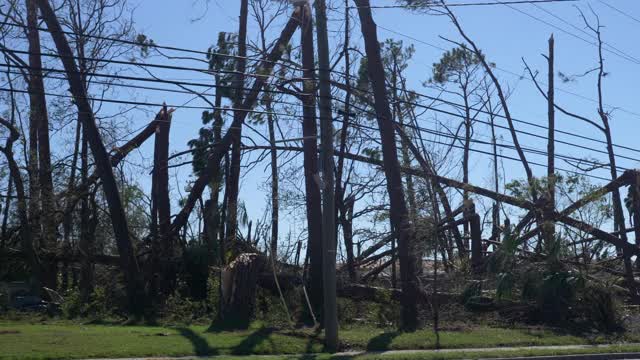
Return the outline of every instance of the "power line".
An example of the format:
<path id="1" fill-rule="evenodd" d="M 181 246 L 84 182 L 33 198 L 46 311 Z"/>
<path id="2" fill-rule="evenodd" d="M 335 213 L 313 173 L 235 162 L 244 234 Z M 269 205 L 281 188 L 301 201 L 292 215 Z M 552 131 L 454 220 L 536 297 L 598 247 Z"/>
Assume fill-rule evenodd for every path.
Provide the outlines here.
<path id="1" fill-rule="evenodd" d="M 502 154 L 496 154 L 487 151 L 470 148 L 469 151 L 476 153 L 493 156 L 495 155 L 499 158 L 515 161 L 521 164 L 521 159 Z M 610 181 L 611 179 L 581 172 L 556 167 L 556 170 L 563 172 L 579 175 L 603 181 Z M 423 139 L 425 142 L 447 146 L 459 149 L 464 149 L 463 146 L 443 142 L 433 139 Z M 356 124 L 349 122 L 350 125 L 356 128 L 378 131 L 379 130 L 373 127 L 361 124 Z M 548 165 L 532 161 L 529 161 L 530 164 L 537 166 L 546 168 Z M 408 128 L 412 128 L 412 126 L 408 124 L 404 124 L 402 125 Z M 378 143 L 381 141 L 375 138 L 370 139 Z M 341 119 L 334 119 L 334 121 L 343 122 Z M 395 124 L 399 124 L 398 122 L 394 122 Z M 575 159 L 579 161 L 583 159 Z"/>
<path id="2" fill-rule="evenodd" d="M 243 111 L 251 113 L 264 114 L 268 114 L 298 119 L 304 118 L 302 115 L 294 115 L 285 113 L 271 112 L 255 110 L 249 110 L 237 109 L 226 107 L 196 106 L 178 105 L 165 105 L 168 107 L 190 109 L 215 110 L 234 111 Z M 114 99 L 86 97 L 90 101 L 100 101 L 108 103 L 112 103 L 141 106 L 154 106 L 161 107 L 166 104 L 135 101 L 120 100 Z M 406 127 L 434 135 L 450 138 L 456 140 L 460 139 L 451 135 L 422 127 L 409 124 L 400 124 Z M 560 154 L 555 154 L 558 158 L 588 163 L 595 165 L 601 166 L 602 164 L 589 160 L 577 158 L 571 156 Z M 547 153 L 538 149 L 523 147 L 523 151 L 530 153 L 541 155 L 546 155 Z M 25 93 L 29 94 L 34 92 L 27 90 L 23 90 L 0 88 L 0 91 L 9 92 Z M 74 97 L 70 95 L 46 93 L 44 95 L 73 99 Z M 487 145 L 491 145 L 491 143 L 475 139 L 471 139 L 472 142 Z M 498 143 L 497 145 L 504 148 L 515 149 L 513 145 Z M 355 124 L 353 125 L 372 130 L 377 130 L 373 127 L 367 127 L 363 125 Z M 274 100 L 275 103 L 283 103 L 289 105 L 302 105 Z M 373 113 L 365 109 L 359 109 L 373 116 Z M 626 168 L 618 167 L 621 170 L 627 170 Z"/>
<path id="3" fill-rule="evenodd" d="M 178 86 L 183 85 L 212 87 L 216 87 L 232 88 L 225 86 L 197 83 L 191 83 L 171 81 L 161 79 L 154 77 L 154 79 L 129 76 L 92 73 L 85 73 L 88 75 L 100 77 L 107 77 L 139 81 L 161 82 L 173 84 Z M 159 64 L 140 63 L 127 61 L 122 61 L 110 59 L 106 59 L 86 58 L 87 60 L 102 61 L 113 63 L 154 67 L 169 69 L 188 70 L 203 72 L 208 72 L 208 70 L 201 69 Z M 463 105 L 411 91 L 416 95 L 455 106 L 460 107 Z M 604 144 L 604 141 L 591 138 L 564 131 L 556 130 L 560 133 L 575 137 L 598 142 Z M 459 114 L 455 114 L 416 103 L 412 103 L 412 105 L 422 107 L 426 109 L 447 113 L 456 116 Z M 517 119 L 513 121 L 545 129 L 547 127 L 533 123 Z M 6 49 L 15 53 L 28 54 L 32 52 L 13 49 Z M 473 109 L 472 110 L 482 112 L 504 118 L 504 116 L 499 114 L 494 114 L 483 110 Z M 64 72 L 64 70 L 56 69 L 46 69 L 44 68 L 39 70 L 58 72 Z M 619 145 L 614 146 L 634 151 L 640 152 L 640 150 L 635 149 Z M 45 56 L 61 58 L 62 56 L 58 54 L 41 54 Z M 266 75 L 253 73 L 247 75 L 256 76 L 264 76 Z M 16 67 L 24 68 L 27 66 L 13 65 Z M 351 77 L 353 75 L 341 73 L 345 76 Z M 72 55 L 72 58 L 76 59 L 78 58 Z M 10 66 L 7 64 L 0 64 L 6 66 Z M 236 73 L 230 70 L 229 73 Z M 245 91 L 250 89 L 243 88 Z M 275 91 L 277 93 L 284 93 Z"/>
<path id="4" fill-rule="evenodd" d="M 460 140 L 460 137 L 438 131 L 425 128 L 420 126 L 409 124 L 403 124 L 397 121 L 394 121 L 395 124 L 418 131 L 438 136 L 446 137 L 455 140 Z M 586 163 L 596 166 L 600 166 L 607 165 L 595 161 L 573 157 L 568 155 L 564 155 L 560 153 L 556 153 L 555 156 L 560 159 L 569 160 Z M 524 152 L 546 156 L 549 154 L 546 151 L 538 149 L 525 147 L 521 147 Z M 497 147 L 507 148 L 512 150 L 516 150 L 515 145 L 496 142 Z M 476 143 L 486 145 L 493 145 L 493 143 L 479 140 L 471 138 L 470 141 Z M 363 111 L 373 116 L 376 114 L 364 109 L 360 109 L 358 110 Z M 619 166 L 615 167 L 623 171 L 629 169 Z M 373 127 L 366 126 L 366 128 L 370 130 L 377 130 Z M 356 124 L 355 126 L 365 127 L 366 125 Z M 636 161 L 637 159 L 629 158 L 628 159 Z M 609 153 L 603 152 L 607 154 Z"/>
<path id="5" fill-rule="evenodd" d="M 223 74 L 238 75 L 238 72 L 233 70 L 215 70 L 191 67 L 151 63 L 146 63 L 131 61 L 127 61 L 112 59 L 102 59 L 87 57 L 80 58 L 80 57 L 74 55 L 70 56 L 66 56 L 55 53 L 36 53 L 22 50 L 6 48 L 0 50 L 25 55 L 39 55 L 47 57 L 60 58 L 69 58 L 77 60 L 84 59 L 82 60 L 116 64 L 127 65 L 133 65 L 143 67 L 147 67 L 171 70 L 192 71 L 207 74 Z M 284 79 L 285 78 L 270 74 L 268 75 L 252 72 L 254 73 L 248 73 L 246 72 L 241 75 L 249 76 L 254 78 L 263 77 L 274 77 Z M 303 78 L 298 78 L 301 80 L 306 80 Z"/>
<path id="6" fill-rule="evenodd" d="M 548 10 L 543 7 L 536 4 L 532 4 L 537 8 L 543 11 L 553 17 L 586 35 L 597 41 L 597 36 L 577 26 L 565 19 L 559 16 Z M 617 52 L 618 54 L 637 64 L 640 64 L 640 60 L 631 55 L 608 43 L 603 41 L 602 43 L 605 48 L 608 47 Z M 588 42 L 591 44 L 597 46 L 597 43 Z"/>
<path id="7" fill-rule="evenodd" d="M 172 84 L 178 86 L 190 86 L 211 88 L 230 89 L 228 90 L 239 89 L 248 91 L 253 89 L 244 87 L 240 88 L 234 86 L 220 85 L 208 83 L 167 80 L 155 77 L 142 77 L 126 75 L 119 75 L 91 72 L 83 72 L 82 74 L 93 77 L 108 78 L 118 80 L 125 80 L 147 82 Z M 0 67 L 16 68 L 34 70 L 40 70 L 44 72 L 61 73 L 65 74 L 67 71 L 63 69 L 51 68 L 36 68 L 29 66 L 14 64 L 12 65 L 0 63 Z M 263 92 L 274 93 L 284 93 L 279 91 L 264 89 Z"/>
<path id="8" fill-rule="evenodd" d="M 219 88 L 233 90 L 237 87 L 203 83 L 171 81 L 158 78 L 149 78 L 120 75 L 105 74 L 89 72 L 84 74 L 98 77 L 102 77 L 138 81 L 160 83 L 167 83 L 179 86 L 184 85 L 212 88 Z M 105 85 L 177 93 L 194 94 L 194 92 L 182 90 L 174 90 L 143 86 L 115 83 L 101 82 L 94 80 L 95 83 L 100 83 Z M 462 119 L 465 117 L 453 112 L 417 103 L 404 100 L 399 100 L 399 102 L 426 109 Z M 412 91 L 408 91 L 414 95 L 436 101 L 463 109 L 464 105 Z M 559 133 L 574 137 L 605 144 L 605 141 L 561 130 L 555 130 Z M 581 145 L 560 140 L 556 140 L 556 142 L 570 146 L 601 153 L 609 154 L 602 150 L 589 148 Z M 152 103 L 126 102 L 122 100 L 107 99 L 105 102 L 153 106 L 158 105 Z M 472 107 L 469 109 L 497 117 L 504 118 L 506 116 L 481 109 L 477 109 Z M 514 118 L 513 121 L 544 129 L 548 128 L 545 126 Z M 516 129 L 515 132 L 543 139 L 547 137 L 538 134 Z M 38 70 L 50 72 L 65 73 L 65 69 L 43 68 Z M 29 66 L 0 64 L 0 66 L 35 69 Z M 288 93 L 276 90 L 266 89 L 263 91 L 271 93 L 289 95 Z M 620 145 L 614 144 L 617 148 L 622 148 L 640 153 L 640 150 Z M 629 160 L 636 161 L 636 159 L 622 155 L 615 156 Z M 67 77 L 53 77 L 47 73 L 46 77 L 63 80 Z M 357 90 L 371 94 L 370 90 L 355 88 Z M 496 124 L 493 126 L 503 129 L 508 129 L 507 127 Z M 487 121 L 475 120 L 473 121 L 490 125 Z M 195 95 L 201 96 L 212 95 L 204 93 L 195 93 Z M 191 107 L 199 109 L 211 109 L 211 107 Z M 367 110 L 353 105 L 351 105 L 361 111 Z M 333 98 L 337 101 L 343 101 L 338 98 Z M 251 90 L 243 87 L 242 90 Z M 296 105 L 298 104 L 287 103 L 290 105 Z M 54 94 L 48 94 L 50 95 L 59 96 Z M 397 90 L 399 88 L 391 88 Z"/>
<path id="9" fill-rule="evenodd" d="M 640 23 L 640 19 L 637 18 L 625 12 L 606 2 L 602 0 L 598 0 L 599 2 L 613 10 L 634 21 L 638 23 Z"/>
<path id="10" fill-rule="evenodd" d="M 169 108 L 184 109 L 214 110 L 229 111 L 236 111 L 261 114 L 268 114 L 280 116 L 293 116 L 289 114 L 273 112 L 227 107 L 205 106 L 178 105 L 161 103 L 157 103 L 112 99 L 104 98 L 86 97 L 87 100 L 101 102 L 120 104 L 139 106 L 161 107 L 165 106 Z M 0 88 L 0 91 L 7 92 L 12 92 L 29 94 L 36 93 L 28 90 L 11 89 L 5 88 Z M 47 93 L 45 91 L 44 95 L 48 96 L 66 98 L 75 99 L 75 96 L 70 95 Z M 302 118 L 302 114 L 296 117 Z"/>
<path id="11" fill-rule="evenodd" d="M 144 42 L 128 40 L 117 38 L 113 38 L 95 35 L 84 34 L 80 35 L 70 31 L 62 31 L 63 34 L 95 39 L 99 40 L 110 41 L 140 47 L 147 47 L 159 49 L 203 55 L 208 56 L 212 55 L 255 62 L 264 62 L 276 64 L 278 63 L 260 58 L 255 58 L 215 52 L 213 51 L 204 51 L 192 49 L 170 46 L 156 44 L 155 42 Z M 6 25 L 19 28 L 28 29 L 28 26 L 16 23 L 4 21 L 5 22 L 0 22 L 0 25 Z M 282 65 L 297 70 L 303 70 L 303 69 L 292 64 L 287 65 L 280 63 Z M 37 30 L 48 32 L 53 32 L 46 28 L 38 27 Z"/>
<path id="12" fill-rule="evenodd" d="M 175 105 L 132 101 L 87 97 L 88 100 L 131 105 L 160 107 L 165 106 L 173 108 L 198 109 L 210 110 L 213 109 L 229 111 L 242 111 L 251 113 L 266 114 L 301 119 L 303 115 L 294 115 L 282 113 L 253 110 L 238 109 L 223 107 Z M 408 124 L 400 124 L 408 128 L 441 136 L 452 138 L 451 135 Z M 558 168 L 557 170 L 577 174 L 584 175 L 596 179 L 608 181 L 609 179 L 593 175 L 580 173 L 575 171 Z M 602 166 L 603 164 L 593 162 L 564 155 L 555 155 L 561 158 L 571 159 L 575 161 L 588 162 L 597 165 Z M 28 90 L 23 90 L 0 88 L 0 91 L 9 92 L 26 93 L 35 93 Z M 523 148 L 524 152 L 535 153 L 541 155 L 546 155 L 546 152 L 537 149 Z M 378 131 L 374 127 L 353 123 L 351 126 L 374 131 Z M 460 149 L 465 149 L 458 145 L 429 140 L 431 142 Z M 70 95 L 43 93 L 48 96 L 68 98 L 75 98 Z M 499 154 L 498 157 L 520 162 L 520 159 Z M 470 151 L 494 156 L 493 153 L 475 149 L 470 149 Z M 507 148 L 514 149 L 515 147 L 511 145 L 501 144 L 496 145 Z M 472 139 L 472 142 L 476 143 L 493 144 Z M 531 164 L 539 166 L 547 166 L 536 162 L 530 162 Z M 334 121 L 343 121 L 338 119 L 334 119 Z M 399 122 L 393 122 L 399 124 Z M 624 171 L 625 169 L 620 167 Z"/>
<path id="13" fill-rule="evenodd" d="M 442 47 L 415 37 L 385 27 L 377 24 L 377 27 L 394 34 L 441 51 L 446 51 L 449 50 Z M 573 92 L 559 87 L 555 87 L 555 90 L 581 99 L 597 104 L 598 100 Z M 510 75 L 520 79 L 525 79 L 531 82 L 535 80 L 529 77 L 498 66 L 495 66 L 496 70 Z M 609 104 L 605 104 L 606 106 L 611 107 L 638 118 L 640 118 L 640 113 L 629 110 L 623 107 L 615 106 Z M 331 9 L 331 10 L 340 14 L 345 15 L 345 13 L 335 9 Z M 543 81 L 538 81 L 541 85 L 546 85 Z"/>
<path id="14" fill-rule="evenodd" d="M 588 44 L 598 47 L 597 43 L 587 40 L 582 37 L 553 24 L 536 16 L 515 7 L 505 3 L 503 4 L 513 10 L 531 18 L 537 21 L 547 25 L 564 33 L 568 35 L 578 39 Z M 631 62 L 637 65 L 640 64 L 640 60 L 639 60 L 619 50 L 613 51 L 605 47 L 604 50 L 621 58 Z M 612 49 L 616 49 L 610 45 L 609 45 Z M 620 51 L 620 53 L 615 52 Z M 562 21 L 566 22 L 565 20 Z"/>

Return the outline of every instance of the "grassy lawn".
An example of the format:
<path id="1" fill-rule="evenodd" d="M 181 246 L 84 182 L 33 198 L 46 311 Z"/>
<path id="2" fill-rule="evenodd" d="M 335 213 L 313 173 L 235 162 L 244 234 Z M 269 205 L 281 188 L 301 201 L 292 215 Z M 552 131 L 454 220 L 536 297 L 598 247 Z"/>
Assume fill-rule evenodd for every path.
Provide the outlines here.
<path id="1" fill-rule="evenodd" d="M 207 332 L 206 326 L 165 327 L 141 326 L 89 325 L 67 322 L 26 323 L 0 320 L 0 359 L 67 359 L 80 358 L 204 355 L 283 354 L 316 353 L 322 351 L 321 338 L 308 331 L 279 331 L 258 326 L 246 331 L 234 332 Z M 474 348 L 508 346 L 570 345 L 617 342 L 633 342 L 639 340 L 629 337 L 610 338 L 602 337 L 589 339 L 563 334 L 558 334 L 546 330 L 479 328 L 474 330 L 441 332 L 441 343 L 443 348 Z M 435 336 L 431 330 L 425 330 L 405 334 L 373 328 L 354 328 L 340 331 L 344 349 L 354 350 L 429 349 L 434 347 Z M 451 359 L 460 358 L 460 353 L 441 353 L 426 358 Z M 401 354 L 392 358 L 417 358 L 415 354 Z M 483 352 L 481 357 L 492 357 L 492 352 Z M 331 357 L 320 354 L 319 359 Z M 466 353 L 467 358 L 472 354 Z"/>

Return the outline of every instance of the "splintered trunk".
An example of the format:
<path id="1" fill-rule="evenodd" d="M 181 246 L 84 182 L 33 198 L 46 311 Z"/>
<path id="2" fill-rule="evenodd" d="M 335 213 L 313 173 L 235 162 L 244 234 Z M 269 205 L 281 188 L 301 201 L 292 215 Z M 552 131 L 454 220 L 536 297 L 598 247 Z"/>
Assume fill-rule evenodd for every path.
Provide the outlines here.
<path id="1" fill-rule="evenodd" d="M 304 21 L 301 27 L 302 60 L 303 74 L 303 95 L 302 99 L 303 113 L 303 122 L 302 126 L 304 159 L 303 160 L 306 196 L 306 208 L 308 232 L 308 241 L 307 250 L 309 261 L 309 297 L 315 314 L 321 314 L 323 307 L 323 294 L 322 263 L 323 259 L 322 242 L 322 220 L 320 180 L 318 154 L 315 86 L 313 30 L 311 23 L 310 13 L 305 12 L 302 16 Z"/>
<path id="2" fill-rule="evenodd" d="M 222 278 L 221 282 L 222 294 L 221 298 L 224 304 L 221 317 L 224 321 L 224 326 L 241 329 L 247 329 L 255 313 L 256 292 L 258 277 L 261 272 L 265 269 L 266 259 L 259 254 L 251 253 L 245 253 L 239 255 L 235 260 L 222 270 Z"/>
<path id="3" fill-rule="evenodd" d="M 420 281 L 417 275 L 418 271 L 418 260 L 413 249 L 414 233 L 412 225 L 409 220 L 409 216 L 406 203 L 397 153 L 395 130 L 385 88 L 385 75 L 381 57 L 376 25 L 371 14 L 370 2 L 366 0 L 354 0 L 358 10 L 368 63 L 368 72 L 374 94 L 376 114 L 381 138 L 383 161 L 390 204 L 390 216 L 398 241 L 398 252 L 402 293 L 401 303 L 402 309 L 402 328 L 406 330 L 414 330 L 419 327 L 418 312 L 416 300 L 420 292 Z"/>
<path id="4" fill-rule="evenodd" d="M 135 251 L 130 236 L 124 208 L 120 196 L 117 183 L 112 170 L 110 158 L 101 137 L 91 105 L 88 100 L 88 95 L 83 83 L 72 53 L 71 49 L 53 9 L 47 0 L 35 0 L 54 41 L 64 67 L 72 95 L 82 119 L 82 123 L 85 129 L 89 145 L 92 151 L 96 166 L 99 171 L 112 222 L 115 240 L 119 254 L 121 268 L 124 274 L 130 311 L 138 316 L 144 309 L 145 297 L 142 279 L 135 255 Z"/>
<path id="5" fill-rule="evenodd" d="M 168 168 L 169 144 L 169 136 L 171 120 L 171 116 L 168 112 L 166 106 L 162 108 L 161 115 L 156 123 L 156 129 L 154 155 L 153 180 L 152 187 L 154 191 L 152 199 L 157 217 L 157 225 L 156 237 L 151 240 L 154 241 L 154 254 L 155 268 L 153 272 L 157 277 L 155 278 L 158 282 L 155 288 L 164 296 L 172 294 L 175 283 L 175 277 L 176 271 L 170 265 L 160 265 L 161 260 L 168 260 L 173 254 L 173 240 L 170 229 L 170 215 L 169 177 Z"/>
<path id="6" fill-rule="evenodd" d="M 228 129 L 232 134 L 231 157 L 231 173 L 227 180 L 228 203 L 227 206 L 227 238 L 226 242 L 232 247 L 235 242 L 237 237 L 238 227 L 238 203 L 239 183 L 241 163 L 241 145 L 242 127 Z M 236 59 L 236 76 L 233 83 L 235 92 L 234 101 L 234 122 L 246 116 L 244 111 L 240 110 L 242 107 L 243 97 L 244 75 L 246 68 L 246 53 L 248 6 L 248 0 L 241 0 L 239 33 L 238 40 L 238 56 Z"/>

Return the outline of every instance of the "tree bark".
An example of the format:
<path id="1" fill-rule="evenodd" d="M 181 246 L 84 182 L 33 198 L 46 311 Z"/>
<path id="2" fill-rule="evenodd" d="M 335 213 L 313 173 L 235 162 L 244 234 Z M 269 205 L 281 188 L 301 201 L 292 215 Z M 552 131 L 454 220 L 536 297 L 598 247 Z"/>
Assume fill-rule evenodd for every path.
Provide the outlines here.
<path id="1" fill-rule="evenodd" d="M 337 351 L 339 342 L 336 285 L 336 251 L 337 245 L 334 166 L 333 117 L 331 106 L 330 65 L 329 45 L 327 24 L 326 5 L 326 0 L 315 0 L 318 45 L 319 87 L 319 110 L 321 125 L 322 168 L 323 180 L 323 201 L 322 205 L 323 217 L 322 223 L 323 233 L 323 271 L 324 305 L 325 346 L 330 353 Z M 307 5 L 309 19 L 308 24 L 309 32 L 312 28 L 311 9 Z"/>
<path id="2" fill-rule="evenodd" d="M 310 10 L 307 6 L 302 6 L 300 10 L 302 18 L 301 31 L 302 62 L 303 72 L 303 93 L 302 100 L 303 120 L 302 127 L 304 155 L 303 159 L 306 199 L 307 232 L 308 236 L 307 250 L 309 261 L 309 282 L 308 286 L 310 300 L 315 314 L 322 318 L 323 310 L 323 274 L 322 270 L 323 258 L 323 243 L 321 181 L 319 171 L 318 156 L 316 106 L 315 62 L 314 55 L 313 32 Z"/>
<path id="3" fill-rule="evenodd" d="M 156 268 L 153 273 L 158 275 L 158 286 L 155 286 L 162 296 L 167 296 L 171 294 L 175 286 L 176 275 L 176 271 L 169 266 L 159 266 L 158 259 L 169 259 L 173 254 L 174 238 L 171 234 L 170 228 L 171 222 L 170 218 L 171 212 L 169 185 L 168 161 L 169 151 L 169 137 L 171 121 L 171 117 L 165 105 L 162 109 L 160 119 L 156 123 L 156 128 L 154 156 L 153 182 L 152 187 L 155 191 L 152 198 L 157 214 L 157 237 L 151 240 L 156 244 L 155 248 L 156 252 L 153 257 L 156 261 Z"/>
<path id="4" fill-rule="evenodd" d="M 30 104 L 31 116 L 37 117 L 38 159 L 38 176 L 40 195 L 41 209 L 48 212 L 55 211 L 56 205 L 54 199 L 49 136 L 49 121 L 46 100 L 44 93 L 44 84 L 42 70 L 42 64 L 40 52 L 40 40 L 37 28 L 37 8 L 34 0 L 28 0 L 27 11 L 28 25 L 30 78 L 29 76 Z M 57 229 L 55 217 L 40 215 L 42 234 L 41 239 L 43 248 L 53 250 L 57 247 Z M 44 285 L 52 289 L 57 289 L 57 263 L 53 262 L 44 264 L 46 270 L 43 274 Z"/>
<path id="5" fill-rule="evenodd" d="M 29 66 L 35 68 L 29 69 L 28 86 L 30 102 L 29 121 L 28 161 L 27 161 L 29 177 L 29 198 L 28 214 L 34 250 L 37 248 L 45 247 L 50 244 L 43 244 L 42 233 L 40 190 L 38 147 L 39 123 L 43 109 L 41 100 L 44 95 L 44 89 L 41 81 L 36 80 L 38 73 L 35 69 L 41 69 L 42 65 L 37 66 L 40 61 L 40 45 L 39 36 L 37 28 L 37 10 L 34 6 L 33 0 L 26 0 L 29 50 Z M 47 279 L 37 279 L 45 286 L 51 287 L 52 276 L 48 276 Z M 43 271 L 38 275 L 45 276 L 51 273 L 51 268 L 47 271 Z M 47 264 L 40 264 L 46 268 Z"/>
<path id="6" fill-rule="evenodd" d="M 236 241 L 238 229 L 238 205 L 239 183 L 241 164 L 241 147 L 242 125 L 236 128 L 232 126 L 229 130 L 232 138 L 231 145 L 231 156 L 230 175 L 227 179 L 227 184 L 226 184 L 228 195 L 226 226 L 226 243 L 232 248 Z M 236 76 L 233 83 L 234 91 L 234 123 L 239 122 L 246 116 L 246 112 L 242 111 L 243 91 L 246 67 L 246 55 L 248 4 L 248 0 L 241 0 L 240 13 L 240 20 L 238 38 L 238 56 L 236 59 Z"/>
<path id="7" fill-rule="evenodd" d="M 266 98 L 267 121 L 269 136 L 269 141 L 272 148 L 270 149 L 271 167 L 271 228 L 270 251 L 270 256 L 275 260 L 277 259 L 279 222 L 279 179 L 276 144 L 275 129 L 275 120 L 272 111 L 272 106 L 270 94 L 265 94 Z"/>
<path id="8" fill-rule="evenodd" d="M 548 63 L 548 89 L 547 93 L 548 111 L 548 122 L 547 167 L 547 198 L 545 203 L 544 218 L 544 223 L 545 229 L 544 233 L 547 244 L 551 244 L 555 237 L 555 223 L 553 222 L 552 215 L 555 208 L 555 118 L 554 89 L 554 80 L 555 76 L 554 69 L 554 39 L 552 34 L 549 40 L 549 53 L 547 57 Z"/>

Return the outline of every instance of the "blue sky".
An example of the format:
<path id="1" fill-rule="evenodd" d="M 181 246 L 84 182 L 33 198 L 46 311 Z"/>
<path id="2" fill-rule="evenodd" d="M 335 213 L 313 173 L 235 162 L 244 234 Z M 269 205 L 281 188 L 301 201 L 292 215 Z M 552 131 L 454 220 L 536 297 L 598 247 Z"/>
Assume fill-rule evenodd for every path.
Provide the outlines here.
<path id="1" fill-rule="evenodd" d="M 467 33 L 484 52 L 489 60 L 497 64 L 496 76 L 514 92 L 509 101 L 512 116 L 546 126 L 546 103 L 530 81 L 515 74 L 524 74 L 523 58 L 546 79 L 546 60 L 540 55 L 547 52 L 547 40 L 553 31 L 556 42 L 556 70 L 571 74 L 581 73 L 596 66 L 597 50 L 595 46 L 506 6 L 476 6 L 453 9 Z M 159 44 L 202 50 L 214 43 L 219 31 L 237 31 L 238 0 L 211 0 L 206 8 L 204 0 L 146 0 L 140 1 L 135 12 L 136 27 Z M 434 95 L 420 85 L 431 75 L 431 64 L 438 61 L 443 51 L 437 48 L 449 49 L 454 46 L 439 36 L 455 40 L 461 39 L 447 18 L 410 12 L 403 9 L 375 9 L 374 14 L 380 39 L 393 38 L 415 46 L 416 52 L 407 73 L 410 87 L 418 91 Z M 605 51 L 606 69 L 609 73 L 604 84 L 605 104 L 614 109 L 612 123 L 614 143 L 639 149 L 636 124 L 640 119 L 640 108 L 635 87 L 640 81 L 640 61 L 630 61 Z M 575 5 L 580 6 L 590 18 L 589 4 L 600 17 L 604 42 L 640 60 L 640 48 L 636 40 L 640 23 L 605 6 L 604 2 L 640 19 L 640 1 L 622 0 L 585 0 L 572 3 L 548 3 L 539 6 L 579 28 L 585 29 Z M 591 75 L 570 83 L 562 83 L 557 79 L 556 102 L 569 110 L 597 120 L 595 76 Z M 196 136 L 200 125 L 200 110 L 178 110 L 174 115 L 171 133 L 171 151 L 186 150 L 186 142 Z M 269 174 L 260 167 L 253 172 L 243 174 L 241 195 L 252 218 L 261 218 L 267 195 L 258 189 L 258 184 L 269 179 Z M 559 130 L 605 140 L 598 130 L 558 113 L 556 123 Z M 514 5 L 518 9 L 593 42 L 591 38 L 533 5 Z M 489 186 L 491 179 L 487 155 L 472 154 L 472 179 L 475 184 Z M 137 94 L 140 100 L 181 104 L 190 99 L 188 95 L 151 92 L 142 92 Z M 332 45 L 337 46 L 342 36 L 343 1 L 334 1 L 338 9 L 328 13 L 335 20 L 328 23 L 333 36 Z M 557 152 L 577 157 L 590 157 L 604 161 L 605 155 L 557 144 Z M 524 177 L 521 165 L 505 159 L 504 166 L 507 179 Z M 556 139 L 579 143 L 591 149 L 604 150 L 604 145 L 559 134 Z M 174 71 L 169 73 L 158 73 L 172 78 L 207 79 L 200 74 Z M 523 135 L 520 140 L 524 146 L 546 149 L 546 142 Z M 358 22 L 352 32 L 353 45 L 362 48 Z M 518 129 L 545 135 L 545 130 L 518 123 Z M 619 159 L 617 165 L 628 168 L 639 167 L 636 160 Z M 618 154 L 638 158 L 640 153 L 618 148 Z M 433 127 L 433 114 L 425 114 L 422 126 Z M 392 5 L 392 0 L 371 0 L 373 5 Z M 131 126 L 142 126 L 149 118 L 140 117 Z M 249 26 L 249 39 L 257 38 L 255 26 Z M 545 157 L 529 155 L 529 161 L 545 162 Z M 284 226 L 283 232 L 299 225 L 296 220 Z M 608 171 L 599 170 L 592 174 L 608 178 Z M 544 175 L 544 168 L 533 166 L 536 175 Z M 507 132 L 500 132 L 506 144 L 511 141 Z M 190 170 L 186 168 L 178 175 L 183 181 Z M 488 128 L 478 128 L 478 134 L 489 135 Z M 459 168 L 453 168 L 448 176 L 459 176 Z M 283 17 L 274 27 L 278 33 L 280 24 L 287 20 Z M 148 143 L 141 153 L 152 154 Z M 557 161 L 557 167 L 570 168 L 561 161 Z M 515 156 L 514 152 L 505 149 L 504 155 Z M 197 99 L 190 105 L 205 105 Z M 478 144 L 478 149 L 490 150 Z M 507 125 L 501 118 L 498 123 Z"/>

